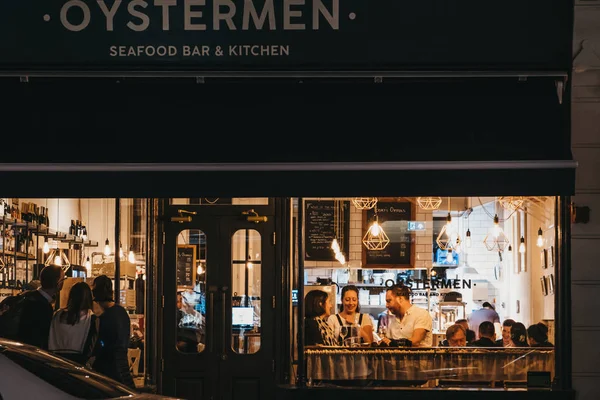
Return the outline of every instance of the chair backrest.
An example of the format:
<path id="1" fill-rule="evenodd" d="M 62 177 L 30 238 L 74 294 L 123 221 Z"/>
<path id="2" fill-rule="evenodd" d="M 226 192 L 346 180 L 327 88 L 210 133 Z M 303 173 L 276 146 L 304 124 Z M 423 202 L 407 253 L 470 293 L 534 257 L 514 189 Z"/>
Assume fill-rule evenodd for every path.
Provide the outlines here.
<path id="1" fill-rule="evenodd" d="M 133 376 L 135 376 L 139 375 L 139 364 L 141 356 L 141 349 L 137 348 L 133 349 L 131 348 L 129 349 L 128 350 L 128 355 L 129 367 L 131 372 Z"/>

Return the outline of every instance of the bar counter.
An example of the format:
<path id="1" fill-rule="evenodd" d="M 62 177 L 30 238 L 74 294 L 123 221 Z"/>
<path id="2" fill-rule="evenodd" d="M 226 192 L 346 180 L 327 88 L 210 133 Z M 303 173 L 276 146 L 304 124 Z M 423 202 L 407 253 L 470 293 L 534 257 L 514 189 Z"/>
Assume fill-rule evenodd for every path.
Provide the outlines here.
<path id="1" fill-rule="evenodd" d="M 486 382 L 527 381 L 527 371 L 543 371 L 552 373 L 550 378 L 554 379 L 554 348 L 475 348 L 471 347 L 457 348 L 339 348 L 307 347 L 305 354 L 307 369 L 307 381 L 342 381 L 346 380 L 365 381 L 394 381 L 400 384 L 405 381 L 455 380 L 465 382 L 482 381 Z"/>

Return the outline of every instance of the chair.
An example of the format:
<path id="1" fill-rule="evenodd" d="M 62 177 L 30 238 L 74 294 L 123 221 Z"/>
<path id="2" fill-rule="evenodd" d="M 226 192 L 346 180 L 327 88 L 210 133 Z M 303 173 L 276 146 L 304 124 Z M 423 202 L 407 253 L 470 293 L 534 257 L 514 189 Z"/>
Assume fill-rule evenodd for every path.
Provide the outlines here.
<path id="1" fill-rule="evenodd" d="M 130 348 L 128 350 L 128 354 L 129 368 L 132 375 L 133 376 L 138 376 L 139 374 L 139 364 L 141 356 L 141 349 L 137 348 L 134 349 Z"/>

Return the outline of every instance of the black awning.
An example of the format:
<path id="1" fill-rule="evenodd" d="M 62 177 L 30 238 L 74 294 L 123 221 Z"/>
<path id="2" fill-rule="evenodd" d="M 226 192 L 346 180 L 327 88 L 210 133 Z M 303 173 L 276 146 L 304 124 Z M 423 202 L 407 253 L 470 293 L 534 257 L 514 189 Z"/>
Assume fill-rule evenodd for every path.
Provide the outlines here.
<path id="1" fill-rule="evenodd" d="M 449 80 L 362 82 L 341 80 L 324 82 L 248 81 L 197 84 L 182 80 L 121 81 L 66 79 L 6 85 L 6 91 L 14 100 L 5 111 L 5 118 L 25 132 L 35 132 L 40 143 L 24 141 L 15 152 L 4 152 L 0 175 L 6 189 L 15 188 L 15 195 L 57 195 L 66 196 L 167 197 L 201 195 L 232 196 L 461 195 L 569 195 L 574 193 L 574 168 L 570 148 L 570 110 L 566 95 L 562 105 L 553 79 L 466 78 Z M 51 171 L 50 163 L 71 163 L 68 171 Z M 30 184 L 46 180 L 78 183 L 53 186 Z M 17 166 L 28 162 L 29 169 Z M 137 163 L 136 169 L 126 163 Z"/>

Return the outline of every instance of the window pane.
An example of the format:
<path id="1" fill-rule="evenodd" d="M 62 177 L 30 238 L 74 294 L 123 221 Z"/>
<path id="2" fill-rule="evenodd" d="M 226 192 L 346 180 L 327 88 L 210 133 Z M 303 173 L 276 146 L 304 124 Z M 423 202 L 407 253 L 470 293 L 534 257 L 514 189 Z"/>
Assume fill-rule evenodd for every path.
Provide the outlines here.
<path id="1" fill-rule="evenodd" d="M 255 353 L 260 349 L 261 309 L 261 235 L 255 230 L 239 230 L 234 234 L 232 242 L 232 329 L 232 349 L 239 354 L 250 354 Z"/>
<path id="2" fill-rule="evenodd" d="M 206 235 L 200 230 L 185 230 L 178 235 L 176 269 L 177 285 L 176 289 L 177 295 L 177 338 L 176 347 L 180 352 L 189 353 L 195 353 L 204 351 L 206 340 L 206 260 L 207 244 Z"/>

